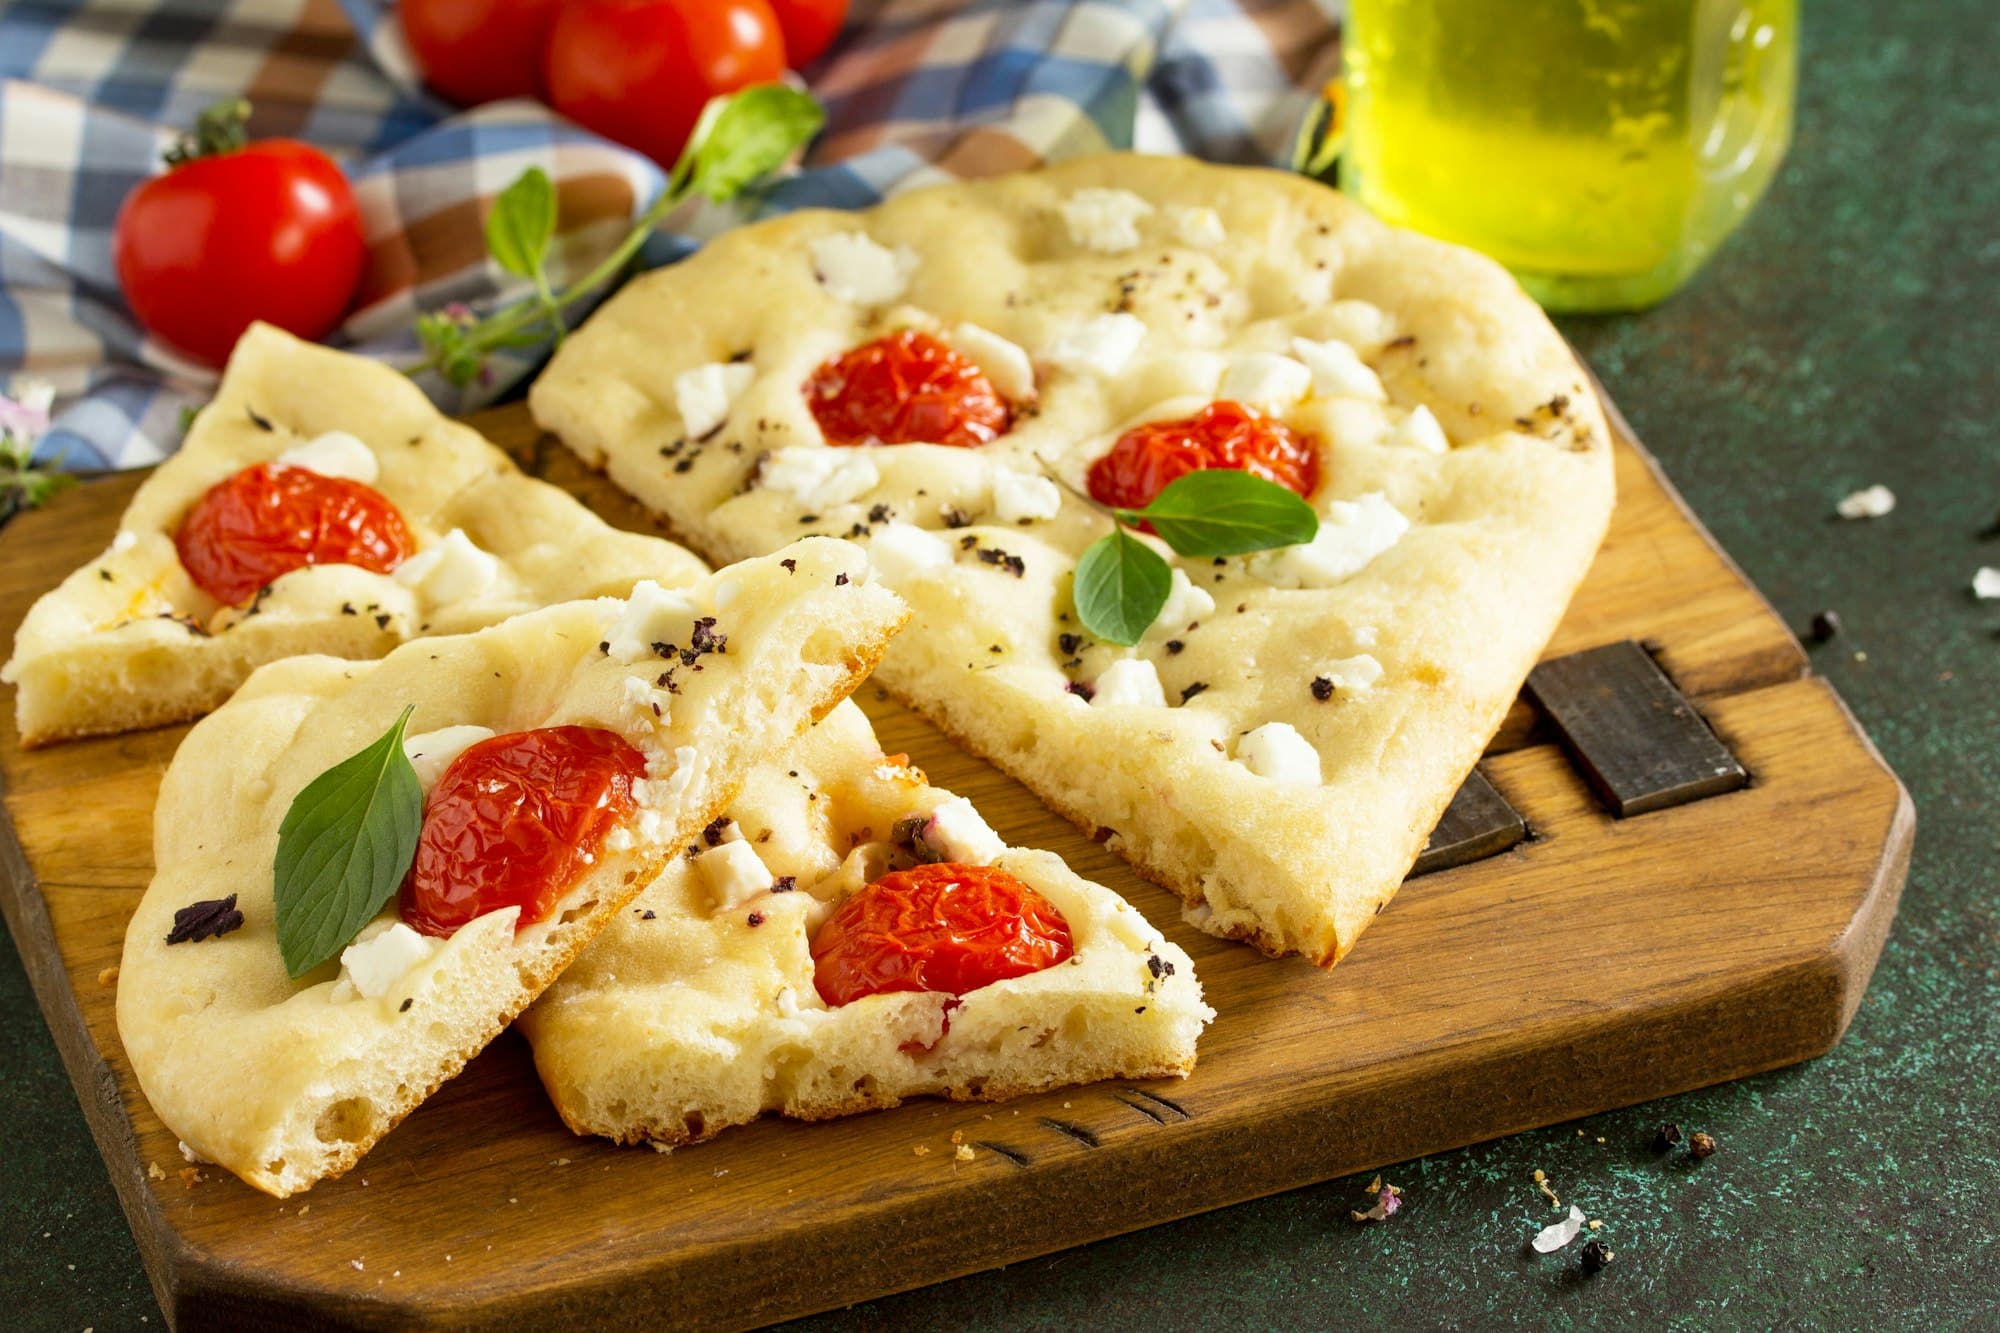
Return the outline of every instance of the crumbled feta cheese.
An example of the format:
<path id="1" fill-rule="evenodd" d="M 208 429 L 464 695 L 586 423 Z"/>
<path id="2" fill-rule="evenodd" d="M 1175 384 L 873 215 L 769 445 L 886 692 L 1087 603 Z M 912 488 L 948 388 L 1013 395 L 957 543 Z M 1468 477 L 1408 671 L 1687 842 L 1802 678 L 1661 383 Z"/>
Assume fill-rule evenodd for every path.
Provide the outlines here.
<path id="1" fill-rule="evenodd" d="M 1296 336 L 1291 342 L 1295 355 L 1311 370 L 1313 391 L 1321 397 L 1355 397 L 1377 402 L 1387 401 L 1387 394 L 1379 378 L 1348 343 L 1337 340 L 1318 341 Z"/>
<path id="2" fill-rule="evenodd" d="M 882 305 L 899 298 L 907 288 L 909 279 L 919 263 L 919 255 L 904 245 L 892 251 L 859 232 L 842 232 L 814 238 L 808 246 L 816 276 L 835 297 L 862 305 Z"/>
<path id="3" fill-rule="evenodd" d="M 1175 235 L 1183 244 L 1200 249 L 1210 249 L 1222 245 L 1226 239 L 1226 231 L 1218 213 L 1213 208 L 1176 206 L 1168 210 L 1169 223 Z"/>
<path id="4" fill-rule="evenodd" d="M 1311 744 L 1289 723 L 1271 721 L 1248 732 L 1238 740 L 1236 758 L 1254 774 L 1277 782 L 1318 784 L 1321 780 L 1320 756 Z"/>
<path id="5" fill-rule="evenodd" d="M 1046 477 L 1002 468 L 994 470 L 991 485 L 995 516 L 1002 522 L 1018 522 L 1022 520 L 1045 520 L 1055 518 L 1061 510 L 1061 493 L 1056 483 Z"/>
<path id="6" fill-rule="evenodd" d="M 1098 676 L 1094 684 L 1093 706 L 1126 705 L 1164 707 L 1166 702 L 1163 687 L 1154 664 L 1149 660 L 1133 658 L 1114 661 Z"/>
<path id="7" fill-rule="evenodd" d="M 1440 454 L 1447 453 L 1450 448 L 1449 441 L 1441 425 L 1427 406 L 1419 404 L 1398 426 L 1389 437 L 1390 444 L 1416 448 L 1425 452 Z"/>
<path id="8" fill-rule="evenodd" d="M 1061 336 L 1050 351 L 1050 359 L 1059 367 L 1070 372 L 1114 376 L 1124 369 L 1145 339 L 1147 326 L 1135 316 L 1125 313 L 1101 314 Z"/>
<path id="9" fill-rule="evenodd" d="M 1971 586 L 1975 597 L 1983 600 L 2000 598 L 2000 568 L 1990 567 L 1982 567 L 1974 575 Z"/>
<path id="10" fill-rule="evenodd" d="M 1219 398 L 1280 412 L 1290 408 L 1304 396 L 1312 384 L 1312 373 L 1305 364 L 1290 357 L 1272 354 L 1252 354 L 1234 358 L 1224 376 L 1219 391 Z"/>
<path id="11" fill-rule="evenodd" d="M 120 530 L 114 537 L 110 550 L 115 554 L 124 552 L 134 547 L 138 541 L 137 534 L 129 530 Z"/>
<path id="12" fill-rule="evenodd" d="M 616 621 L 606 636 L 607 654 L 614 661 L 629 664 L 654 656 L 653 644 L 665 642 L 683 644 L 699 611 L 698 603 L 687 593 L 665 589 L 653 580 L 641 580 L 633 589 Z"/>
<path id="13" fill-rule="evenodd" d="M 398 583 L 418 591 L 432 604 L 445 604 L 477 596 L 491 587 L 499 575 L 499 558 L 476 546 L 460 529 L 453 528 L 440 541 L 421 551 L 396 567 L 392 576 Z"/>
<path id="14" fill-rule="evenodd" d="M 1006 844 L 983 819 L 967 799 L 961 796 L 953 796 L 938 804 L 922 835 L 925 843 L 950 861 L 967 864 L 989 865 L 1006 850 Z"/>
<path id="15" fill-rule="evenodd" d="M 880 481 L 879 469 L 867 455 L 848 448 L 825 446 L 791 446 L 774 450 L 766 460 L 759 475 L 763 486 L 788 494 L 800 503 L 815 508 L 847 503 L 872 490 Z"/>
<path id="16" fill-rule="evenodd" d="M 1138 224 L 1155 210 L 1150 203 L 1132 192 L 1118 189 L 1085 188 L 1074 191 L 1059 207 L 1071 241 L 1081 247 L 1101 253 L 1113 254 L 1132 249 L 1140 244 Z"/>
<path id="17" fill-rule="evenodd" d="M 728 911 L 771 888 L 775 878 L 748 841 L 734 841 L 704 850 L 695 859 L 695 864 L 713 898 L 716 911 Z"/>
<path id="18" fill-rule="evenodd" d="M 1364 648 L 1371 648 L 1378 643 L 1378 631 L 1373 625 L 1355 627 L 1351 632 L 1352 639 L 1355 645 Z"/>
<path id="19" fill-rule="evenodd" d="M 648 804 L 663 808 L 679 802 L 685 794 L 706 772 L 706 757 L 690 746 L 678 746 L 673 755 L 674 769 L 665 779 L 648 782 Z"/>
<path id="20" fill-rule="evenodd" d="M 1838 502 L 1836 509 L 1839 516 L 1845 519 L 1879 518 L 1893 511 L 1897 499 L 1891 490 L 1884 485 L 1876 484 L 1850 494 Z"/>
<path id="21" fill-rule="evenodd" d="M 1207 591 L 1193 584 L 1183 569 L 1176 567 L 1172 570 L 1169 594 L 1159 614 L 1150 628 L 1155 631 L 1178 631 L 1187 624 L 1209 615 L 1215 610 L 1216 602 Z"/>
<path id="22" fill-rule="evenodd" d="M 1395 545 L 1411 524 L 1379 491 L 1367 493 L 1352 501 L 1334 500 L 1311 542 L 1250 556 L 1248 570 L 1274 585 L 1282 587 L 1330 587 L 1358 572 L 1378 556 Z"/>
<path id="23" fill-rule="evenodd" d="M 274 462 L 280 466 L 298 467 L 325 476 L 350 480 L 371 486 L 379 479 L 380 465 L 377 456 L 363 441 L 348 432 L 335 430 L 323 433 L 278 455 Z"/>
<path id="24" fill-rule="evenodd" d="M 1331 659 L 1323 663 L 1316 672 L 1316 677 L 1328 680 L 1339 693 L 1346 695 L 1359 695 L 1367 692 L 1383 676 L 1383 669 L 1379 661 L 1372 655 L 1364 653 L 1353 657 Z"/>
<path id="25" fill-rule="evenodd" d="M 980 326 L 968 322 L 959 324 L 952 332 L 951 341 L 954 347 L 974 363 L 997 392 L 1011 400 L 1031 399 L 1035 392 L 1034 370 L 1028 353 L 1017 344 Z"/>
<path id="26" fill-rule="evenodd" d="M 367 938 L 359 938 L 342 952 L 340 960 L 343 975 L 363 997 L 375 998 L 384 994 L 414 968 L 429 958 L 436 948 L 437 941 L 418 933 L 400 920 Z"/>
<path id="27" fill-rule="evenodd" d="M 703 439 L 725 424 L 735 402 L 757 377 L 756 369 L 748 362 L 717 362 L 701 365 L 677 375 L 674 381 L 676 404 L 685 435 L 691 439 Z"/>
<path id="28" fill-rule="evenodd" d="M 404 738 L 403 748 L 425 793 L 429 793 L 449 765 L 466 749 L 494 736 L 496 732 L 483 726 L 466 724 L 446 727 Z"/>
<path id="29" fill-rule="evenodd" d="M 873 524 L 867 541 L 870 561 L 877 572 L 892 585 L 904 584 L 930 571 L 952 564 L 952 554 L 947 544 L 935 534 L 915 525 L 898 521 Z"/>

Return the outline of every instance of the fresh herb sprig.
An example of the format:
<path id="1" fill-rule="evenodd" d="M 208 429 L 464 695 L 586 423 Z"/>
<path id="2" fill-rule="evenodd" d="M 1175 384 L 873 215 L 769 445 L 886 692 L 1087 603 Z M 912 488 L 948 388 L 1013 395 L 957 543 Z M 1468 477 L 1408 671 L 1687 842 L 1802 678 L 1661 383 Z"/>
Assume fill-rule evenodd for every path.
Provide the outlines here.
<path id="1" fill-rule="evenodd" d="M 402 744 L 413 707 L 406 707 L 391 728 L 373 743 L 317 776 L 295 797 L 280 826 L 274 869 L 277 938 L 288 974 L 295 979 L 337 956 L 397 891 L 415 855 L 422 823 L 423 790 Z"/>
<path id="2" fill-rule="evenodd" d="M 38 467 L 33 459 L 37 441 L 49 427 L 54 393 L 50 385 L 39 382 L 15 387 L 14 396 L 0 393 L 0 523 L 23 509 L 37 508 L 58 492 L 76 483 L 74 475 L 56 470 L 62 460 L 58 457 L 52 466 Z"/>
<path id="3" fill-rule="evenodd" d="M 590 272 L 559 292 L 553 286 L 545 265 L 556 232 L 557 202 L 553 183 L 540 167 L 528 169 L 498 196 L 485 224 L 488 249 L 502 269 L 534 282 L 535 293 L 481 320 L 461 305 L 420 316 L 415 327 L 427 357 L 410 372 L 433 370 L 460 387 L 479 379 L 494 352 L 562 340 L 568 330 L 564 313 L 569 306 L 615 279 L 630 263 L 661 220 L 685 200 L 698 196 L 721 204 L 783 165 L 793 152 L 812 139 L 824 123 L 824 112 L 811 95 L 783 85 L 768 83 L 710 101 L 659 197 L 638 219 L 626 238 Z"/>
<path id="4" fill-rule="evenodd" d="M 1074 575 L 1073 598 L 1082 625 L 1103 640 L 1126 647 L 1137 643 L 1161 612 L 1172 590 L 1172 568 L 1154 548 L 1127 529 L 1148 523 L 1176 554 L 1190 557 L 1239 555 L 1312 541 L 1318 530 L 1318 515 L 1306 501 L 1288 488 L 1236 469 L 1220 468 L 1189 472 L 1169 483 L 1141 510 L 1104 506 L 1086 496 L 1079 496 L 1112 518 L 1114 529 L 1085 550 Z"/>

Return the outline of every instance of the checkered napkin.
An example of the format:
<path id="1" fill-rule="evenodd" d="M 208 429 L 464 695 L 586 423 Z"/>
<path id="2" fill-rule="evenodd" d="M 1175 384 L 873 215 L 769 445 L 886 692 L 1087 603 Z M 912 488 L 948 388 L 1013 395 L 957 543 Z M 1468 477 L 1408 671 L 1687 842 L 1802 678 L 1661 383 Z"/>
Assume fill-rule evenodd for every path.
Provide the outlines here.
<path id="1" fill-rule="evenodd" d="M 485 256 L 482 220 L 491 198 L 527 167 L 539 165 L 557 182 L 562 220 L 550 268 L 559 286 L 607 254 L 665 183 L 654 163 L 572 126 L 541 106 L 517 100 L 458 113 L 423 90 L 388 4 L 367 0 L 0 0 L 0 382 L 52 381 L 61 407 L 36 453 L 79 469 L 143 467 L 177 447 L 183 409 L 206 400 L 215 376 L 144 335 L 121 302 L 111 257 L 112 228 L 121 200 L 156 168 L 173 133 L 218 99 L 248 97 L 253 137 L 301 137 L 337 156 L 354 181 L 370 255 L 356 309 L 331 341 L 400 364 L 420 359 L 411 329 L 415 313 L 459 301 L 484 314 L 526 291 Z M 830 119 L 799 172 L 731 210 L 689 208 L 670 217 L 643 254 L 648 264 L 668 262 L 741 217 L 807 206 L 862 208 L 905 186 L 994 173 L 1110 147 L 1188 153 L 1220 161 L 1284 161 L 1296 128 L 1337 61 L 1337 0 L 857 0 L 843 36 L 807 75 Z M 546 349 L 522 349 L 468 391 L 425 383 L 446 411 L 467 410 L 499 397 L 531 373 Z"/>

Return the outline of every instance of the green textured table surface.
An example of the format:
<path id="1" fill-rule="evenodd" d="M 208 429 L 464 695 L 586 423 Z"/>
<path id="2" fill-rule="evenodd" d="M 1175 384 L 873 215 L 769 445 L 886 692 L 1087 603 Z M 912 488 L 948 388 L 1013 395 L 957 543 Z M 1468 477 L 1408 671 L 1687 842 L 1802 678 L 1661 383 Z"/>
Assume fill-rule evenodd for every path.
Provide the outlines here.
<path id="1" fill-rule="evenodd" d="M 814 1330 L 940 1326 L 1019 1328 L 1089 1322 L 1268 1327 L 1921 1326 L 2000 1328 L 2000 753 L 2000 604 L 1975 604 L 1967 584 L 1980 563 L 2000 565 L 2000 538 L 1979 540 L 2000 507 L 2000 104 L 1991 92 L 2000 10 L 1988 0 L 1937 0 L 1920 7 L 1818 0 L 1807 7 L 1799 139 L 1770 199 L 1687 292 L 1645 316 L 1564 321 L 1564 327 L 1706 523 L 1796 627 L 1833 607 L 1848 633 L 1814 654 L 1913 793 L 1920 835 L 1899 919 L 1853 1028 L 1835 1052 L 1811 1065 L 1403 1165 L 1383 1173 L 1405 1190 L 1403 1210 L 1382 1226 L 1350 1223 L 1366 1181 L 1343 1179 L 806 1322 Z M 16 956 L 0 949 L 0 1119 L 0 1326 L 107 1330 L 161 1326 L 139 1259 Z M 1586 1282 L 1573 1256 L 1534 1257 L 1524 1244 L 1552 1215 L 1531 1179 L 1536 1168 L 1596 1218 L 1618 1260 Z M 1714 1134 L 1721 1151 L 1700 1165 L 1650 1152 L 1652 1128 L 1667 1119 Z M 1837 497 L 1877 481 L 1900 497 L 1893 515 L 1867 524 L 1828 521 Z"/>

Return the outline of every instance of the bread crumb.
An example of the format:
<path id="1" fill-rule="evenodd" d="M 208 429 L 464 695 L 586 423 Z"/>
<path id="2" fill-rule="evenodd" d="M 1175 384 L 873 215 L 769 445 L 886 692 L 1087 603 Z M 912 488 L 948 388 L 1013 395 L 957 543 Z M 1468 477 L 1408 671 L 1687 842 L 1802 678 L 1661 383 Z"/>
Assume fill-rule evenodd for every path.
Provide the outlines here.
<path id="1" fill-rule="evenodd" d="M 914 1147 L 913 1152 L 915 1156 L 921 1157 L 929 1154 L 930 1149 L 927 1145 L 919 1144 Z"/>
<path id="2" fill-rule="evenodd" d="M 147 1174 L 150 1179 L 157 1180 L 166 1180 L 166 1172 L 155 1162 L 148 1162 Z"/>
<path id="3" fill-rule="evenodd" d="M 100 970 L 97 975 L 97 982 L 100 987 L 109 987 L 115 982 L 119 974 L 120 969 L 118 965 L 113 965 Z"/>
<path id="4" fill-rule="evenodd" d="M 308 1212 L 311 1206 L 311 1203 L 305 1203 L 299 1208 L 298 1215 L 302 1217 Z"/>
<path id="5" fill-rule="evenodd" d="M 1592 1219 L 1587 1224 L 1588 1228 L 1593 1231 L 1601 1230 L 1603 1224 L 1601 1219 Z"/>
<path id="6" fill-rule="evenodd" d="M 204 1179 L 198 1167 L 190 1166 L 180 1170 L 177 1174 L 185 1188 L 191 1189 Z"/>
<path id="7" fill-rule="evenodd" d="M 963 1130 L 954 1130 L 951 1135 L 951 1142 L 955 1145 L 963 1145 L 965 1138 Z"/>
<path id="8" fill-rule="evenodd" d="M 955 1157 L 957 1161 L 972 1161 L 975 1156 L 975 1151 L 971 1145 L 962 1143 L 956 1148 Z"/>
<path id="9" fill-rule="evenodd" d="M 365 1267 L 363 1261 L 357 1258 L 349 1261 L 352 1268 L 356 1271 L 365 1271 Z"/>

